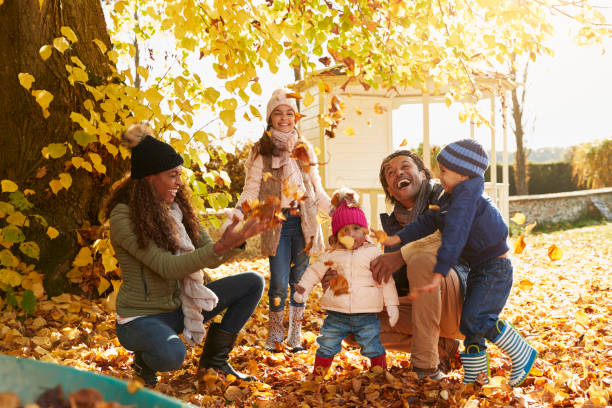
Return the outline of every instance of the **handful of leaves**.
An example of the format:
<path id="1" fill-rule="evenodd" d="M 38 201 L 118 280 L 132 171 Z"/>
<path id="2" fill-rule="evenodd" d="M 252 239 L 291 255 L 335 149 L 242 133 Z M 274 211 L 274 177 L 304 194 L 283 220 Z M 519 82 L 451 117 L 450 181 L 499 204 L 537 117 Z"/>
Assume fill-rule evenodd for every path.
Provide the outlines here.
<path id="1" fill-rule="evenodd" d="M 242 210 L 244 214 L 245 220 L 254 217 L 264 220 L 269 219 L 271 227 L 279 224 L 286 219 L 281 210 L 281 203 L 278 197 L 270 196 L 263 203 L 258 200 L 251 200 L 247 201 L 242 204 Z"/>

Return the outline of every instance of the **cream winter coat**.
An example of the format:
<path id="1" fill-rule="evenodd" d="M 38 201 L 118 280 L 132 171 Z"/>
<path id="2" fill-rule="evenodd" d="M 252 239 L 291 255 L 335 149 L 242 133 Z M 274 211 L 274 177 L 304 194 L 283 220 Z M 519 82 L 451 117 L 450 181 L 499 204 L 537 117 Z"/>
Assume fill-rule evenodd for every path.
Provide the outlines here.
<path id="1" fill-rule="evenodd" d="M 373 278 L 370 268 L 370 262 L 381 254 L 381 250 L 373 244 L 367 242 L 355 250 L 340 248 L 326 251 L 312 264 L 306 270 L 299 283 L 305 290 L 302 296 L 306 299 L 312 289 L 323 277 L 329 268 L 334 269 L 341 275 L 345 277 L 349 284 L 349 293 L 335 296 L 331 288 L 326 290 L 320 302 L 323 309 L 344 313 L 377 313 L 382 311 L 384 306 L 395 306 L 399 305 L 398 297 L 393 279 L 382 285 L 377 284 Z"/>

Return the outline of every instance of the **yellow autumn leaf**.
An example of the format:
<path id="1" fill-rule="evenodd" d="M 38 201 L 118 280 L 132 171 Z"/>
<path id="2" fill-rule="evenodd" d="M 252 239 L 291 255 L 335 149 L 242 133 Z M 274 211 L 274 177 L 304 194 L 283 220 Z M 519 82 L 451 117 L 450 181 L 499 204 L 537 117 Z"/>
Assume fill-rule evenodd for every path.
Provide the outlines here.
<path id="1" fill-rule="evenodd" d="M 102 295 L 111 285 L 111 284 L 108 280 L 103 277 L 100 277 L 100 280 L 97 288 L 98 292 L 98 295 Z"/>
<path id="2" fill-rule="evenodd" d="M 40 105 L 43 110 L 46 110 L 49 106 L 54 97 L 51 93 L 45 90 L 36 90 L 32 91 L 33 96 L 34 95 L 36 102 Z"/>
<path id="3" fill-rule="evenodd" d="M 314 98 L 313 95 L 308 92 L 306 92 L 303 98 L 302 102 L 304 106 L 309 106 L 314 102 Z"/>
<path id="4" fill-rule="evenodd" d="M 78 39 L 76 35 L 70 27 L 66 26 L 62 26 L 60 29 L 61 34 L 65 37 L 71 42 L 74 43 L 78 41 Z"/>
<path id="5" fill-rule="evenodd" d="M 401 147 L 407 146 L 408 142 L 407 144 L 407 140 L 405 137 L 399 145 Z"/>
<path id="6" fill-rule="evenodd" d="M 348 126 L 344 131 L 345 134 L 350 137 L 355 136 L 355 132 L 353 128 L 353 127 Z"/>
<path id="7" fill-rule="evenodd" d="M 549 257 L 551 261 L 556 261 L 561 259 L 563 255 L 563 251 L 558 247 L 554 244 L 553 244 L 549 247 L 548 252 L 548 257 Z"/>
<path id="8" fill-rule="evenodd" d="M 2 283 L 14 287 L 20 285 L 22 281 L 23 276 L 16 271 L 9 269 L 0 269 L 0 283 Z"/>
<path id="9" fill-rule="evenodd" d="M 51 239 L 55 239 L 59 234 L 59 232 L 58 230 L 54 228 L 49 226 L 47 229 L 46 233 Z"/>
<path id="10" fill-rule="evenodd" d="M 530 234 L 533 229 L 534 229 L 537 224 L 537 222 L 532 222 L 534 223 L 528 224 L 525 228 L 524 233 L 526 234 Z"/>
<path id="11" fill-rule="evenodd" d="M 18 185 L 12 181 L 7 179 L 5 179 L 0 182 L 2 191 L 3 192 L 11 193 L 12 192 L 17 191 L 18 187 Z"/>
<path id="12" fill-rule="evenodd" d="M 519 225 L 520 225 L 524 224 L 525 220 L 526 220 L 525 215 L 519 212 L 518 212 L 514 214 L 514 215 L 511 219 L 513 222 Z"/>
<path id="13" fill-rule="evenodd" d="M 514 253 L 517 254 L 521 254 L 523 251 L 526 245 L 525 241 L 524 240 L 524 236 L 522 235 L 520 235 L 516 240 L 514 244 Z"/>
<path id="14" fill-rule="evenodd" d="M 584 327 L 588 329 L 590 320 L 587 314 L 585 313 L 581 310 L 580 310 L 576 312 L 575 316 L 576 322 L 580 324 Z"/>
<path id="15" fill-rule="evenodd" d="M 63 188 L 62 184 L 61 184 L 60 180 L 56 179 L 54 179 L 49 182 L 49 186 L 50 186 L 53 193 L 56 194 L 57 194 L 57 192 Z"/>
<path id="16" fill-rule="evenodd" d="M 35 82 L 35 79 L 31 74 L 27 73 L 19 73 L 18 75 L 18 79 L 22 87 L 23 86 L 27 91 L 31 88 L 32 83 Z"/>
<path id="17" fill-rule="evenodd" d="M 84 247 L 80 249 L 80 250 L 73 262 L 74 267 L 75 266 L 85 266 L 90 264 L 94 261 L 93 260 L 90 248 Z"/>
<path id="18" fill-rule="evenodd" d="M 523 279 L 521 280 L 520 280 L 518 285 L 521 290 L 530 290 L 534 283 L 527 279 Z"/>
<path id="19" fill-rule="evenodd" d="M 60 182 L 62 186 L 66 189 L 70 189 L 69 188 L 72 184 L 72 177 L 67 173 L 61 173 L 59 176 Z"/>
<path id="20" fill-rule="evenodd" d="M 58 37 L 53 40 L 53 47 L 63 54 L 65 50 L 69 48 L 71 46 L 70 45 L 66 38 L 62 36 L 63 37 Z"/>
<path id="21" fill-rule="evenodd" d="M 344 247 L 348 249 L 352 249 L 354 244 L 354 240 L 351 236 L 347 235 L 340 235 L 339 233 L 338 240 Z"/>
<path id="22" fill-rule="evenodd" d="M 138 66 L 137 69 L 138 74 L 143 77 L 146 82 L 147 80 L 149 75 L 149 71 L 144 67 L 142 66 Z"/>
<path id="23" fill-rule="evenodd" d="M 95 39 L 93 40 L 92 40 L 96 45 L 102 54 L 105 54 L 107 49 L 106 45 L 100 40 L 99 39 Z"/>
<path id="24" fill-rule="evenodd" d="M 117 269 L 117 260 L 115 257 L 110 251 L 107 251 L 102 254 L 102 262 L 106 273 L 111 272 Z"/>

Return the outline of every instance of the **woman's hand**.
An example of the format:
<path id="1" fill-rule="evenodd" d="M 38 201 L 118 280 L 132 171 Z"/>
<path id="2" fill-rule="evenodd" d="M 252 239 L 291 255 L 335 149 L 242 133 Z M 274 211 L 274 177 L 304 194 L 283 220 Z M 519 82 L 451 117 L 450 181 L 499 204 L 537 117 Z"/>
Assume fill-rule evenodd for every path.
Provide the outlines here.
<path id="1" fill-rule="evenodd" d="M 271 217 L 255 217 L 249 218 L 243 225 L 241 222 L 240 217 L 234 216 L 226 227 L 220 239 L 214 245 L 214 251 L 219 255 L 233 248 L 240 246 L 249 238 L 259 234 L 271 228 Z"/>
<path id="2" fill-rule="evenodd" d="M 392 276 L 392 274 L 406 264 L 399 250 L 395 252 L 387 253 L 382 254 L 370 262 L 370 268 L 374 279 L 378 284 L 387 283 Z"/>

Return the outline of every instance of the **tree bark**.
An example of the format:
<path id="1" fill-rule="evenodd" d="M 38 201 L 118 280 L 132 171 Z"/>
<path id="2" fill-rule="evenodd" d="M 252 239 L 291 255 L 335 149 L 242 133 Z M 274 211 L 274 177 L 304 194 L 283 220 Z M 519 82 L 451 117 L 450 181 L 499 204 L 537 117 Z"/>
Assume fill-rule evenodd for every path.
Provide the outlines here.
<path id="1" fill-rule="evenodd" d="M 525 90 L 528 65 L 525 64 L 523 80 L 523 90 L 519 100 L 517 88 L 515 88 L 511 91 L 512 105 L 512 114 L 514 125 L 514 131 L 516 144 L 515 165 L 515 170 L 514 174 L 515 178 L 516 195 L 528 195 L 529 177 L 527 163 L 527 152 L 524 146 L 524 131 L 523 114 L 525 99 Z M 513 63 L 510 69 L 511 80 L 516 81 L 517 72 Z"/>
<path id="2" fill-rule="evenodd" d="M 115 160 L 96 144 L 83 148 L 74 141 L 73 134 L 80 127 L 69 119 L 72 111 L 90 116 L 82 107 L 83 101 L 91 97 L 82 85 L 70 85 L 65 64 L 72 64 L 70 57 L 77 56 L 87 68 L 90 79 L 100 83 L 109 79 L 111 73 L 108 62 L 92 40 L 99 39 L 110 49 L 111 45 L 101 5 L 99 0 L 46 0 L 39 7 L 39 0 L 6 0 L 0 7 L 0 66 L 0 107 L 0 179 L 9 179 L 17 183 L 21 189 L 29 188 L 37 192 L 28 198 L 35 206 L 30 212 L 42 215 L 50 224 L 60 231 L 60 237 L 50 241 L 42 227 L 33 227 L 26 232 L 28 239 L 38 243 L 41 251 L 37 267 L 45 276 L 45 289 L 52 295 L 71 289 L 66 275 L 79 248 L 75 231 L 87 226 L 99 224 L 98 217 L 102 199 L 108 191 L 111 179 L 115 179 L 127 168 L 123 160 Z M 70 152 L 58 159 L 43 159 L 41 149 L 51 143 L 71 143 L 75 155 L 82 155 L 91 150 L 101 155 L 107 168 L 106 174 L 91 174 L 82 169 L 69 169 L 74 182 L 68 190 L 62 189 L 54 196 L 49 187 L 49 182 L 61 172 L 66 171 L 66 163 L 72 156 Z M 43 45 L 52 44 L 54 38 L 62 36 L 60 30 L 61 26 L 69 26 L 75 33 L 79 40 L 62 54 L 54 48 L 50 58 L 44 62 L 38 52 Z M 49 107 L 50 116 L 45 119 L 31 92 L 22 87 L 18 80 L 18 73 L 30 73 L 35 79 L 31 89 L 48 90 L 54 97 Z M 41 176 L 43 166 L 47 169 L 46 175 Z"/>

